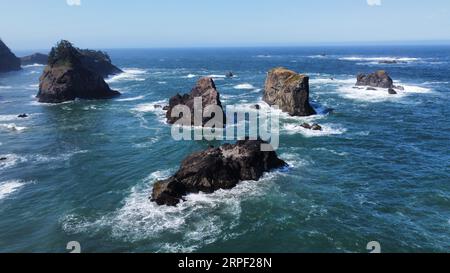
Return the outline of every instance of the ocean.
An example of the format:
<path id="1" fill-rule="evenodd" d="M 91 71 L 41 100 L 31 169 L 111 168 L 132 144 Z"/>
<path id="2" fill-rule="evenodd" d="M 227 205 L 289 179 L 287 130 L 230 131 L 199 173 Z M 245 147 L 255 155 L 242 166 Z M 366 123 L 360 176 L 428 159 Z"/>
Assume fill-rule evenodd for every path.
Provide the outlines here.
<path id="1" fill-rule="evenodd" d="M 0 75 L 0 157 L 6 157 L 0 163 L 0 252 L 65 252 L 68 241 L 79 241 L 83 252 L 367 252 L 366 245 L 372 241 L 380 242 L 383 252 L 448 252 L 450 248 L 450 46 L 340 46 L 335 47 L 191 49 L 139 49 L 107 50 L 115 64 L 126 72 L 106 79 L 111 87 L 121 92 L 122 97 L 103 101 L 75 101 L 56 105 L 36 103 L 38 80 L 44 66 L 25 66 L 22 71 Z M 175 173 L 185 156 L 210 146 L 207 141 L 177 142 L 170 137 L 171 128 L 165 123 L 164 112 L 154 105 L 166 105 L 169 98 L 177 93 L 188 93 L 200 76 L 214 77 L 224 105 L 238 105 L 245 108 L 261 102 L 267 70 L 282 66 L 310 76 L 311 100 L 317 105 L 334 109 L 334 113 L 303 118 L 282 115 L 279 156 L 291 165 L 288 171 L 267 173 L 259 182 L 248 181 L 231 190 L 222 190 L 212 194 L 193 194 L 177 207 L 159 207 L 149 200 L 153 182 Z M 397 84 L 406 88 L 397 95 L 389 95 L 386 90 L 369 91 L 353 89 L 357 74 L 381 70 L 387 70 Z M 309 131 L 300 126 L 304 121 L 323 125 L 323 131 Z M 231 79 L 224 77 L 230 70 L 237 76 Z M 379 64 L 389 60 L 398 60 L 397 64 Z M 23 113 L 30 115 L 25 120 L 16 117 Z"/>

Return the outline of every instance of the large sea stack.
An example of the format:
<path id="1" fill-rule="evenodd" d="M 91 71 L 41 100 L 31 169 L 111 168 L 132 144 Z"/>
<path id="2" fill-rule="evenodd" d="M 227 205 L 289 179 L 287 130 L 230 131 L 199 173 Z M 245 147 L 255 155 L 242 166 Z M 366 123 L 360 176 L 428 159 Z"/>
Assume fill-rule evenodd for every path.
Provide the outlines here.
<path id="1" fill-rule="evenodd" d="M 238 141 L 235 145 L 227 144 L 217 148 L 210 148 L 204 151 L 192 154 L 183 161 L 180 169 L 175 175 L 166 180 L 156 182 L 153 189 L 151 200 L 160 205 L 176 206 L 187 194 L 200 192 L 211 193 L 221 189 L 230 189 L 234 187 L 241 181 L 256 181 L 260 179 L 264 173 L 269 171 L 287 166 L 285 162 L 279 158 L 275 152 L 265 152 L 261 151 L 261 145 L 266 142 L 258 140 L 256 141 L 247 140 L 243 141 Z"/>
<path id="2" fill-rule="evenodd" d="M 107 53 L 100 51 L 85 49 L 80 49 L 76 48 L 80 55 L 80 60 L 83 66 L 88 69 L 100 75 L 104 78 L 114 75 L 119 74 L 124 72 L 114 65 L 112 63 L 111 59 Z M 48 55 L 39 53 L 36 53 L 31 55 L 27 56 L 21 58 L 22 65 L 44 64 L 45 66 L 48 62 Z"/>
<path id="3" fill-rule="evenodd" d="M 21 69 L 21 64 L 20 59 L 15 56 L 11 51 L 4 43 L 1 39 L 0 41 L 0 73 L 4 73 L 13 71 L 17 71 Z"/>
<path id="4" fill-rule="evenodd" d="M 357 77 L 357 81 L 356 86 L 366 86 L 382 88 L 395 88 L 394 83 L 392 79 L 385 70 L 381 70 L 374 73 L 366 75 L 367 74 L 359 74 Z"/>
<path id="5" fill-rule="evenodd" d="M 316 112 L 310 104 L 309 101 L 309 77 L 304 75 L 298 74 L 290 70 L 283 68 L 276 68 L 268 72 L 267 80 L 266 80 L 263 100 L 271 106 L 276 105 L 284 112 L 288 113 L 292 116 L 308 116 L 316 114 Z"/>
<path id="6" fill-rule="evenodd" d="M 220 95 L 212 78 L 204 77 L 199 80 L 196 85 L 189 94 L 182 95 L 178 94 L 171 98 L 169 104 L 168 110 L 166 114 L 167 121 L 169 124 L 173 124 L 181 118 L 179 117 L 173 118 L 172 115 L 173 108 L 179 105 L 184 105 L 189 107 L 191 111 L 192 115 L 192 125 L 194 125 L 194 99 L 200 97 L 202 98 L 202 104 L 203 110 L 210 105 L 216 105 L 222 108 L 222 104 L 220 100 Z M 203 126 L 212 119 L 213 118 L 203 118 Z M 224 124 L 226 119 L 225 114 L 223 114 L 223 118 Z"/>
<path id="7" fill-rule="evenodd" d="M 86 68 L 82 62 L 82 56 L 77 48 L 67 41 L 61 41 L 50 52 L 47 65 L 40 79 L 39 92 L 37 96 L 39 102 L 48 103 L 59 103 L 76 99 L 76 98 L 85 99 L 110 99 L 121 94 L 117 91 L 112 91 L 101 75 Z"/>

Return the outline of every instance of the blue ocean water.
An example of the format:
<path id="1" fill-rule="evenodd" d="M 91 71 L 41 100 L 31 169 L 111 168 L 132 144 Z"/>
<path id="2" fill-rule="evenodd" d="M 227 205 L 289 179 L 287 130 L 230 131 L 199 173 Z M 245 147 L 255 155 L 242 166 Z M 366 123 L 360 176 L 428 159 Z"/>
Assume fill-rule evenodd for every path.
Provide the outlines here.
<path id="1" fill-rule="evenodd" d="M 40 104 L 34 100 L 43 66 L 26 66 L 22 71 L 0 75 L 0 157 L 8 158 L 0 162 L 0 252 L 65 252 L 68 241 L 79 241 L 83 252 L 365 252 L 368 241 L 379 241 L 384 252 L 448 252 L 450 248 L 450 108 L 450 47 L 438 46 L 384 47 L 247 48 L 243 49 L 190 49 L 108 50 L 113 61 L 126 72 L 108 79 L 110 86 L 124 94 L 119 98 L 107 101 L 76 101 L 58 105 Z M 179 207 L 159 207 L 148 200 L 154 181 L 174 174 L 185 155 L 208 147 L 208 142 L 175 142 L 170 136 L 170 127 L 164 123 L 164 113 L 153 105 L 164 105 L 173 94 L 188 92 L 200 76 L 214 76 L 224 105 L 238 104 L 245 108 L 261 101 L 266 72 L 277 65 L 310 75 L 311 99 L 322 106 L 335 109 L 334 113 L 305 118 L 282 116 L 279 156 L 291 165 L 290 171 L 269 173 L 260 182 L 243 182 L 233 190 L 191 195 Z M 393 97 L 385 90 L 370 91 L 353 89 L 357 73 L 373 71 L 384 68 L 406 90 Z M 321 123 L 323 132 L 312 132 L 299 127 L 304 121 Z M 383 60 L 399 60 L 399 64 L 379 64 Z M 229 70 L 237 75 L 232 80 L 224 77 Z M 22 112 L 30 115 L 25 119 L 16 118 Z"/>

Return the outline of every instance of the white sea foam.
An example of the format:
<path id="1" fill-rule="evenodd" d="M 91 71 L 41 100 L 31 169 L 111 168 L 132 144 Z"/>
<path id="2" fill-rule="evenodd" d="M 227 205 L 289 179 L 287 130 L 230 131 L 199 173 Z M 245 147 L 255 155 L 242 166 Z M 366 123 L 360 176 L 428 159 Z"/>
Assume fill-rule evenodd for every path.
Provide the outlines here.
<path id="1" fill-rule="evenodd" d="M 306 57 L 309 57 L 307 58 L 318 59 L 324 59 L 330 57 L 327 55 L 311 55 Z"/>
<path id="2" fill-rule="evenodd" d="M 139 104 L 131 110 L 141 121 L 141 127 L 146 128 L 147 128 L 147 126 L 148 122 L 144 116 L 145 113 L 151 113 L 155 114 L 158 118 L 158 121 L 163 124 L 166 124 L 166 120 L 165 117 L 166 111 L 163 110 L 164 105 L 167 105 L 167 101 L 163 100 L 160 101 L 147 103 L 145 103 Z M 162 106 L 160 107 L 155 107 L 157 106 Z"/>
<path id="3" fill-rule="evenodd" d="M 25 89 L 30 90 L 37 90 L 39 88 L 39 84 L 31 84 L 26 87 L 25 88 Z M 30 95 L 34 98 L 35 98 L 35 95 Z"/>
<path id="4" fill-rule="evenodd" d="M 117 101 L 122 102 L 133 101 L 140 100 L 145 98 L 145 96 L 141 96 L 143 95 L 134 97 L 127 98 L 117 99 Z"/>
<path id="5" fill-rule="evenodd" d="M 25 184 L 23 181 L 19 180 L 10 180 L 8 181 L 0 182 L 0 201 L 10 196 L 14 193 L 16 192 L 24 186 Z"/>
<path id="6" fill-rule="evenodd" d="M 0 170 L 3 170 L 8 169 L 15 166 L 20 163 L 25 162 L 28 160 L 24 157 L 14 154 L 7 154 L 5 155 L 0 155 L 0 158 L 6 158 L 6 160 L 1 160 L 0 163 Z"/>
<path id="7" fill-rule="evenodd" d="M 228 77 L 225 75 L 221 75 L 214 74 L 206 76 L 214 79 L 223 79 Z"/>
<path id="8" fill-rule="evenodd" d="M 301 134 L 305 137 L 319 137 L 328 136 L 339 135 L 343 134 L 348 130 L 340 126 L 331 124 L 321 124 L 320 126 L 322 127 L 322 131 L 317 131 L 304 128 L 299 124 L 288 123 L 283 125 L 283 131 L 288 134 Z"/>
<path id="9" fill-rule="evenodd" d="M 298 168 L 306 166 L 310 164 L 311 163 L 301 157 L 299 153 L 292 153 L 288 152 L 286 153 L 280 154 L 280 158 L 286 162 L 289 166 L 291 168 Z"/>
<path id="10" fill-rule="evenodd" d="M 271 58 L 274 56 L 268 55 L 261 55 L 263 54 L 255 56 L 257 58 Z"/>
<path id="11" fill-rule="evenodd" d="M 17 115 L 0 115 L 0 122 L 7 122 L 12 121 L 18 119 Z"/>
<path id="12" fill-rule="evenodd" d="M 388 62 L 393 61 L 409 63 L 410 62 L 416 62 L 421 60 L 420 58 L 402 57 L 365 57 L 355 56 L 352 56 L 348 57 L 342 57 L 338 59 L 341 60 L 347 61 L 368 62 Z"/>
<path id="13" fill-rule="evenodd" d="M 12 86 L 0 86 L 0 89 L 12 89 Z"/>
<path id="14" fill-rule="evenodd" d="M 146 76 L 148 73 L 148 71 L 143 69 L 133 68 L 128 68 L 130 69 L 126 69 L 122 70 L 125 72 L 115 75 L 111 77 L 106 80 L 107 83 L 114 83 L 124 81 L 144 81 L 146 80 Z"/>
<path id="15" fill-rule="evenodd" d="M 13 132 L 21 132 L 27 129 L 27 127 L 19 126 L 13 123 L 8 123 L 10 124 L 0 124 L 0 129 L 1 129 Z"/>
<path id="16" fill-rule="evenodd" d="M 244 84 L 239 84 L 233 87 L 234 89 L 243 90 L 252 90 L 256 89 L 252 84 L 246 83 L 242 83 Z"/>
<path id="17" fill-rule="evenodd" d="M 151 112 L 160 113 L 165 111 L 161 108 L 168 103 L 166 102 L 168 101 L 162 100 L 159 101 L 147 103 L 139 104 L 134 108 L 132 110 L 136 112 L 141 112 L 146 113 Z M 155 107 L 157 106 L 162 106 L 160 107 Z"/>
<path id="18" fill-rule="evenodd" d="M 26 65 L 22 66 L 22 68 L 26 68 L 39 67 L 43 67 L 46 65 L 40 64 L 35 63 L 35 64 Z"/>
<path id="19" fill-rule="evenodd" d="M 314 78 L 310 79 L 310 84 L 314 85 L 315 84 L 333 84 L 337 85 L 350 84 L 356 84 L 356 77 L 354 80 L 353 78 L 345 79 L 334 78 L 330 76 L 331 77 L 324 78 L 326 77 L 318 78 Z"/>
<path id="20" fill-rule="evenodd" d="M 322 148 L 314 148 L 315 151 L 323 151 L 328 152 L 335 155 L 342 156 L 346 156 L 349 154 L 346 152 L 339 152 L 332 149 L 329 149 L 321 147 Z"/>
<path id="21" fill-rule="evenodd" d="M 158 81 L 157 83 L 161 85 L 164 85 L 168 83 L 165 81 Z"/>
<path id="22" fill-rule="evenodd" d="M 143 240 L 155 240 L 160 252 L 192 252 L 202 247 L 215 242 L 220 239 L 222 234 L 227 233 L 229 237 L 231 232 L 238 224 L 242 210 L 241 205 L 243 201 L 264 196 L 268 192 L 275 192 L 276 184 L 271 182 L 277 174 L 275 173 L 268 174 L 258 182 L 243 182 L 233 189 L 229 190 L 220 190 L 212 194 L 192 194 L 187 196 L 185 202 L 180 203 L 177 207 L 159 206 L 149 200 L 149 195 L 152 190 L 152 184 L 156 181 L 166 178 L 172 174 L 173 170 L 166 171 L 153 173 L 138 185 L 132 188 L 130 194 L 124 201 L 124 205 L 113 213 L 91 220 L 71 214 L 62 219 L 62 226 L 64 231 L 75 234 L 96 232 L 101 233 L 105 230 L 111 230 L 112 237 L 129 242 L 135 242 Z"/>
<path id="23" fill-rule="evenodd" d="M 39 154 L 25 155 L 27 156 L 22 155 L 12 154 L 0 155 L 0 158 L 6 158 L 6 160 L 0 161 L 0 170 L 8 169 L 16 166 L 19 164 L 27 162 L 40 163 L 48 163 L 53 161 L 57 161 L 59 162 L 69 160 L 73 156 L 79 154 L 87 153 L 87 150 L 80 150 L 78 151 L 73 151 L 56 155 L 49 155 Z"/>
<path id="24" fill-rule="evenodd" d="M 405 90 L 397 90 L 397 95 L 392 95 L 388 93 L 388 89 L 380 88 L 375 88 L 375 90 L 367 90 L 367 87 L 354 88 L 354 86 L 342 86 L 337 90 L 340 95 L 346 98 L 359 101 L 370 102 L 396 101 L 397 101 L 412 94 L 423 94 L 432 92 L 432 90 L 428 88 L 417 86 L 412 85 L 398 84 L 403 86 Z"/>
<path id="25" fill-rule="evenodd" d="M 181 77 L 183 78 L 185 78 L 189 79 L 199 77 L 197 75 L 193 74 L 189 74 L 186 76 Z"/>

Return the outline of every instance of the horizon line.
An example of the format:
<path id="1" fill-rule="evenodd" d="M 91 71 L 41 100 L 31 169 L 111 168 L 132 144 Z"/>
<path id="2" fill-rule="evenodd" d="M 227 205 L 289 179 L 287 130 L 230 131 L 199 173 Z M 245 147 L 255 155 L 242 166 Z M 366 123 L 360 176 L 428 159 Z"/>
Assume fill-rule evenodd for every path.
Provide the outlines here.
<path id="1" fill-rule="evenodd" d="M 288 44 L 290 43 L 276 44 L 246 44 L 240 45 L 236 44 L 222 45 L 196 45 L 174 46 L 166 45 L 168 46 L 130 46 L 92 47 L 78 46 L 77 43 L 74 43 L 75 46 L 81 48 L 99 49 L 108 50 L 128 50 L 159 49 L 242 49 L 249 48 L 247 49 L 256 48 L 294 48 L 317 47 L 335 47 L 358 46 L 364 46 L 368 47 L 379 46 L 450 46 L 450 40 L 418 40 L 416 41 L 411 40 L 407 41 L 367 41 L 359 42 L 361 41 L 351 42 L 326 42 L 296 43 Z M 47 48 L 20 48 L 16 49 L 9 47 L 12 51 L 16 50 L 19 51 L 48 50 L 52 48 L 52 46 Z"/>

